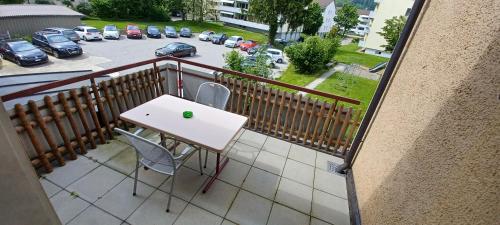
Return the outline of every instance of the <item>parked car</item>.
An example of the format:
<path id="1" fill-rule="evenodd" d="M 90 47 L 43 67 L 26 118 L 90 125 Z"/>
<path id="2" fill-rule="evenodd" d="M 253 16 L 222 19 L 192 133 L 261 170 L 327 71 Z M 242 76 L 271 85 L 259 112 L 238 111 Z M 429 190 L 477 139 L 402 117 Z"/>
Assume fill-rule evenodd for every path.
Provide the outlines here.
<path id="1" fill-rule="evenodd" d="M 198 40 L 205 41 L 210 41 L 212 37 L 215 33 L 214 31 L 204 31 L 200 34 L 199 34 L 198 38 L 200 39 Z"/>
<path id="2" fill-rule="evenodd" d="M 274 68 L 275 66 L 274 62 L 270 56 L 266 54 L 261 54 L 257 53 L 257 54 L 249 56 L 246 57 L 243 61 L 241 65 L 243 67 L 253 67 L 256 65 L 257 61 L 257 56 L 258 58 L 260 54 L 261 55 L 266 58 L 266 65 L 271 68 Z"/>
<path id="3" fill-rule="evenodd" d="M 224 46 L 232 48 L 239 47 L 240 45 L 243 41 L 243 37 L 239 36 L 232 36 L 226 40 L 224 44 Z"/>
<path id="4" fill-rule="evenodd" d="M 182 27 L 184 28 L 181 28 L 179 33 L 181 37 L 187 37 L 191 38 L 192 36 L 192 32 L 190 28 Z"/>
<path id="5" fill-rule="evenodd" d="M 85 26 L 78 26 L 73 29 L 79 36 L 81 40 L 82 39 L 86 41 L 97 40 L 102 40 L 103 37 L 102 36 L 99 30 L 93 27 Z"/>
<path id="6" fill-rule="evenodd" d="M 213 44 L 217 44 L 221 45 L 225 43 L 225 42 L 228 38 L 228 36 L 224 33 L 218 33 L 213 35 L 211 40 Z"/>
<path id="7" fill-rule="evenodd" d="M 47 28 L 42 31 L 45 31 L 57 33 L 63 35 L 67 38 L 75 42 L 76 43 L 80 41 L 80 36 L 73 30 L 65 28 L 51 27 L 52 28 Z"/>
<path id="8" fill-rule="evenodd" d="M 77 44 L 63 36 L 59 34 L 48 32 L 35 32 L 32 36 L 32 41 L 33 45 L 38 46 L 42 50 L 48 53 L 52 54 L 57 58 L 59 58 L 71 56 L 75 56 L 83 54 L 82 48 Z"/>
<path id="9" fill-rule="evenodd" d="M 280 63 L 280 64 L 284 62 L 284 55 L 282 50 L 270 48 L 266 50 L 267 55 L 269 55 L 275 63 Z"/>
<path id="10" fill-rule="evenodd" d="M 174 43 L 170 43 L 163 47 L 155 50 L 155 55 L 159 57 L 160 56 L 172 56 L 179 57 L 188 56 L 192 56 L 196 55 L 197 49 L 196 51 L 196 47 L 185 43 L 177 42 L 172 42 Z"/>
<path id="11" fill-rule="evenodd" d="M 248 49 L 256 46 L 257 44 L 257 42 L 252 40 L 248 40 L 240 44 L 240 49 L 243 51 L 249 50 Z"/>
<path id="12" fill-rule="evenodd" d="M 108 25 L 104 26 L 103 31 L 103 38 L 108 39 L 114 39 L 118 40 L 120 37 L 120 33 L 116 26 L 111 24 L 112 25 Z"/>
<path id="13" fill-rule="evenodd" d="M 160 29 L 156 26 L 148 25 L 146 28 L 146 36 L 149 38 L 161 38 L 161 34 Z"/>
<path id="14" fill-rule="evenodd" d="M 165 26 L 164 30 L 165 34 L 166 37 L 175 38 L 177 38 L 178 37 L 175 27 L 169 26 Z"/>
<path id="15" fill-rule="evenodd" d="M 42 64 L 48 62 L 48 58 L 47 54 L 36 47 L 30 43 L 24 40 L 13 40 L 9 41 L 4 41 L 0 42 L 0 58 L 11 61 L 15 63 L 20 66 L 26 66 L 31 65 Z"/>
<path id="16" fill-rule="evenodd" d="M 126 32 L 127 38 L 131 39 L 132 38 L 138 39 L 142 39 L 142 32 L 137 25 L 130 24 L 126 26 Z"/>

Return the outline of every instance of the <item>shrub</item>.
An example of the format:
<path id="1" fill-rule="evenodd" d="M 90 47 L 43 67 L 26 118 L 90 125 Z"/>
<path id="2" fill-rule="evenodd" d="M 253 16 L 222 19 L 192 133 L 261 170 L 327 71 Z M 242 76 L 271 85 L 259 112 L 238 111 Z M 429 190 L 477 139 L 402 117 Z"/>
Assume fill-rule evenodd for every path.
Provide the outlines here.
<path id="1" fill-rule="evenodd" d="M 64 5 L 67 7 L 74 9 L 72 8 L 74 8 L 72 2 L 69 0 L 63 0 L 62 3 Z"/>
<path id="2" fill-rule="evenodd" d="M 284 49 L 290 60 L 297 70 L 302 73 L 313 73 L 325 67 L 325 65 L 332 60 L 340 44 L 340 40 L 338 38 L 330 39 L 331 38 L 322 39 L 317 36 L 312 36 L 307 38 L 306 38 L 304 42 L 302 43 L 295 44 Z"/>
<path id="3" fill-rule="evenodd" d="M 170 21 L 170 10 L 165 6 L 164 6 L 158 5 L 160 6 L 153 7 L 151 10 L 149 17 L 151 20 L 158 21 Z"/>
<path id="4" fill-rule="evenodd" d="M 234 50 L 233 50 L 225 55 L 224 54 L 225 64 L 226 62 L 225 68 L 236 71 L 243 72 L 243 69 L 242 64 L 244 60 L 244 56 L 243 56 L 238 52 Z"/>
<path id="5" fill-rule="evenodd" d="M 83 2 L 79 3 L 76 7 L 76 10 L 81 13 L 88 16 L 92 14 L 92 9 L 91 5 L 87 2 Z"/>
<path id="6" fill-rule="evenodd" d="M 272 73 L 271 69 L 268 67 L 267 62 L 268 59 L 265 54 L 258 53 L 256 57 L 255 64 L 251 65 L 245 65 L 245 56 L 241 55 L 238 51 L 233 50 L 224 56 L 226 65 L 224 67 L 228 69 L 240 72 L 246 73 L 263 77 L 268 78 Z M 228 74 L 227 74 L 225 75 L 229 77 L 234 77 Z M 235 76 L 236 79 L 242 79 L 239 77 Z"/>
<path id="7" fill-rule="evenodd" d="M 54 4 L 52 1 L 48 0 L 35 0 L 35 4 Z"/>
<path id="8" fill-rule="evenodd" d="M 111 1 L 107 0 L 91 0 L 90 2 L 92 10 L 92 11 L 96 16 L 106 18 L 110 18 L 114 17 L 114 12 L 113 7 Z"/>

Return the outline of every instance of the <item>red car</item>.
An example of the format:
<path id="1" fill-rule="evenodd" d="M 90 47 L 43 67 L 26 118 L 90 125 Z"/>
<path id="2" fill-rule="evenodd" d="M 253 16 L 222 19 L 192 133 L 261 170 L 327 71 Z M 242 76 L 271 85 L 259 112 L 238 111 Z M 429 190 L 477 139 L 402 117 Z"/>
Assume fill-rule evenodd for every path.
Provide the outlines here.
<path id="1" fill-rule="evenodd" d="M 257 44 L 257 42 L 252 40 L 248 40 L 240 44 L 240 48 L 242 51 L 246 51 L 251 48 L 256 46 Z"/>
<path id="2" fill-rule="evenodd" d="M 133 38 L 142 39 L 142 33 L 138 26 L 136 25 L 130 24 L 126 26 L 126 34 L 128 39 Z"/>

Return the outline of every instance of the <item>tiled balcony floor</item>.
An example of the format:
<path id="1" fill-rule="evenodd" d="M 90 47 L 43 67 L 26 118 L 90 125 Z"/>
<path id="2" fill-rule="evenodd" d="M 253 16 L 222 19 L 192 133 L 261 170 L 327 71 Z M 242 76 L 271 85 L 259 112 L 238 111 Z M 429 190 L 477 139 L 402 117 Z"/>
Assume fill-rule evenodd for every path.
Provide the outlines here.
<path id="1" fill-rule="evenodd" d="M 77 160 L 68 162 L 66 166 L 57 168 L 52 172 L 39 179 L 63 224 L 100 224 L 107 225 L 132 224 L 136 225 L 193 224 L 256 224 L 311 225 L 324 224 L 349 225 L 346 185 L 344 177 L 326 172 L 327 160 L 342 163 L 338 158 L 251 131 L 245 130 L 229 145 L 225 153 L 231 159 L 219 178 L 205 195 L 200 192 L 209 175 L 199 176 L 197 154 L 193 155 L 179 171 L 174 190 L 170 214 L 165 212 L 171 180 L 166 176 L 140 167 L 137 196 L 132 196 L 135 155 L 133 148 L 120 137 L 116 140 L 89 151 L 85 157 L 80 156 Z M 215 165 L 215 154 L 210 153 L 206 174 L 211 173 Z M 147 138 L 159 141 L 159 135 L 150 133 Z"/>

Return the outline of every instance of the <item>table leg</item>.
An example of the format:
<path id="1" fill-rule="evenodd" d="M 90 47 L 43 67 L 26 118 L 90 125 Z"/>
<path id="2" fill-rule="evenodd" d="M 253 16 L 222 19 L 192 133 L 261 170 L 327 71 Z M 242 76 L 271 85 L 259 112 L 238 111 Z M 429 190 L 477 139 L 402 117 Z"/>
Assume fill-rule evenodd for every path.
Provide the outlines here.
<path id="1" fill-rule="evenodd" d="M 211 186 L 214 182 L 223 169 L 227 164 L 229 160 L 229 159 L 227 156 L 222 159 L 222 164 L 221 162 L 221 158 L 220 153 L 217 153 L 216 167 L 216 171 L 214 175 L 213 175 L 205 186 L 202 192 L 202 193 L 206 193 Z"/>

